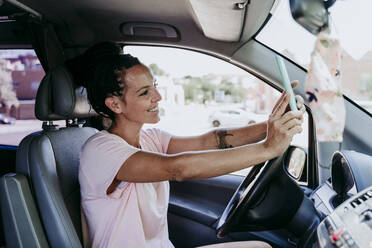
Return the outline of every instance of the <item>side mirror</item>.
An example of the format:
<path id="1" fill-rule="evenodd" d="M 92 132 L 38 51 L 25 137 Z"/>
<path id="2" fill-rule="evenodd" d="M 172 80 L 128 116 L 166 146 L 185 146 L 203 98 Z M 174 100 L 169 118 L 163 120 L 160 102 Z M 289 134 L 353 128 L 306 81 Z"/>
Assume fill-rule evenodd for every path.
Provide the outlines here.
<path id="1" fill-rule="evenodd" d="M 289 0 L 290 7 L 292 16 L 297 23 L 313 34 L 317 34 L 328 27 L 328 8 L 332 6 L 337 0 Z"/>
<path id="2" fill-rule="evenodd" d="M 295 179 L 298 180 L 301 178 L 304 169 L 306 164 L 306 153 L 303 148 L 291 146 L 288 151 L 287 156 L 285 160 L 285 166 L 287 173 Z"/>

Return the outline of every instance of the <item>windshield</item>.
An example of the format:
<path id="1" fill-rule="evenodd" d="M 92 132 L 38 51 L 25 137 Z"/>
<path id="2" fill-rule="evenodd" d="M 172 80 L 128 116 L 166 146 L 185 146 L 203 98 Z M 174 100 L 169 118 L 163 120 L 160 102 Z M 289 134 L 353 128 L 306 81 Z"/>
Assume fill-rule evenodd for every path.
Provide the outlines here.
<path id="1" fill-rule="evenodd" d="M 372 23 L 372 15 L 369 13 L 372 8 L 372 0 L 338 0 L 330 9 L 330 21 L 333 28 L 333 35 L 339 38 L 342 49 L 342 65 L 343 73 L 341 82 L 343 93 L 371 113 L 372 113 L 372 33 L 369 28 L 369 24 Z M 316 37 L 296 23 L 293 19 L 290 13 L 288 0 L 281 0 L 273 11 L 273 15 L 269 22 L 257 36 L 257 40 L 261 42 L 307 69 L 310 62 L 310 56 L 315 44 Z"/>

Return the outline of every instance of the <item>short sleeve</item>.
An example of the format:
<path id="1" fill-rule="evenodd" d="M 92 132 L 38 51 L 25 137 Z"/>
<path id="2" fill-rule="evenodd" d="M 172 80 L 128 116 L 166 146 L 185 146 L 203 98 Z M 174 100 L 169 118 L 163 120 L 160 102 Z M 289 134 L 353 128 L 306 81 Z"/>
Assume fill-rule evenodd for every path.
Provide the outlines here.
<path id="1" fill-rule="evenodd" d="M 153 129 L 147 129 L 144 133 L 143 137 L 146 142 L 153 143 L 156 147 L 156 152 L 162 153 L 165 154 L 167 153 L 169 143 L 172 136 L 171 134 L 167 132 L 156 128 L 151 128 Z"/>
<path id="2" fill-rule="evenodd" d="M 82 196 L 90 198 L 106 197 L 107 188 L 110 186 L 121 167 L 128 158 L 140 150 L 130 145 L 124 140 L 118 136 L 110 134 L 105 131 L 101 131 L 86 142 L 81 151 L 80 156 L 79 179 Z"/>

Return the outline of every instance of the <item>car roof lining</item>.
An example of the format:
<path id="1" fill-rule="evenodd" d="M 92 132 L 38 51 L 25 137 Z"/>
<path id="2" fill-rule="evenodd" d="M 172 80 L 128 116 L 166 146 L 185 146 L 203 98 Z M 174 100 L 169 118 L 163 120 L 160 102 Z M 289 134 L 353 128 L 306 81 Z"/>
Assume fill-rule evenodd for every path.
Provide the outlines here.
<path id="1" fill-rule="evenodd" d="M 103 2 L 99 0 L 83 0 L 79 1 L 67 0 L 63 2 L 52 0 L 46 2 L 31 0 L 18 0 L 24 5 L 42 14 L 48 21 L 52 23 L 65 52 L 66 59 L 76 56 L 93 43 L 104 40 L 109 40 L 124 44 L 160 45 L 184 48 L 212 55 L 233 63 L 245 69 L 249 66 L 254 65 L 252 70 L 256 70 L 255 61 L 249 61 L 245 58 L 246 48 L 245 44 L 250 40 L 255 43 L 252 37 L 262 26 L 269 15 L 275 0 L 247 1 L 246 14 L 242 22 L 242 16 L 236 16 L 240 26 L 235 31 L 233 39 L 238 41 L 230 42 L 222 41 L 206 37 L 200 33 L 208 31 L 195 10 L 195 2 L 205 0 L 176 0 L 172 1 L 160 0 L 155 4 L 150 0 L 138 0 L 134 2 L 129 0 L 108 0 Z M 140 22 L 157 23 L 163 23 L 174 27 L 180 34 L 181 40 L 156 40 L 140 38 L 136 39 L 125 37 L 120 30 L 120 24 L 131 21 L 138 21 L 137 16 L 142 16 Z M 216 9 L 211 11 L 212 1 L 208 1 L 207 5 L 200 10 L 206 11 L 204 18 L 212 11 L 222 12 L 224 8 L 230 7 L 226 15 L 234 15 L 235 11 L 242 14 L 243 10 L 234 10 L 234 2 L 230 0 Z M 231 39 L 231 34 L 225 34 L 225 39 Z M 216 26 L 212 26 L 212 33 L 217 31 Z M 17 44 L 14 38 L 12 44 Z M 267 78 L 271 78 L 270 74 Z"/>
<path id="2" fill-rule="evenodd" d="M 4 20 L 3 16 L 4 17 L 8 17 L 13 15 L 17 13 L 26 13 L 25 11 L 21 9 L 17 6 L 8 2 L 2 1 L 4 2 L 0 2 L 0 16 L 3 18 L 0 20 Z"/>
<path id="3" fill-rule="evenodd" d="M 23 13 L 27 13 L 31 14 L 39 19 L 43 18 L 42 17 L 41 14 L 37 12 L 31 8 L 27 6 L 16 0 L 3 0 L 1 4 L 0 2 L 0 12 L 1 16 L 4 12 L 4 14 L 9 16 L 9 15 L 22 12 Z"/>
<path id="4" fill-rule="evenodd" d="M 30 47 L 31 42 L 30 38 L 27 33 L 25 27 L 17 22 L 13 21 L 8 21 L 10 22 L 0 22 L 1 35 L 0 36 L 0 49 L 5 48 L 9 48 L 10 46 L 4 44 L 11 44 L 11 46 L 11 47 L 22 48 Z"/>
<path id="5" fill-rule="evenodd" d="M 38 12 L 47 20 L 52 23 L 64 48 L 79 47 L 87 47 L 99 41 L 108 40 L 117 42 L 134 41 L 132 36 L 129 40 L 120 32 L 120 25 L 127 22 L 163 23 L 175 27 L 180 33 L 181 39 L 177 41 L 167 41 L 170 44 L 211 50 L 228 55 L 252 37 L 262 25 L 268 16 L 274 0 L 247 1 L 248 5 L 244 11 L 234 9 L 234 5 L 241 1 L 223 0 L 216 1 L 222 6 L 213 9 L 213 3 L 217 0 L 157 0 L 156 4 L 151 0 L 139 0 L 135 1 L 127 0 L 82 0 L 78 1 L 72 0 L 59 1 L 55 0 L 44 1 L 26 0 L 17 0 L 22 4 Z M 210 21 L 208 25 L 204 24 L 207 17 L 217 15 L 221 20 Z M 195 11 L 195 3 L 200 4 L 204 2 L 209 3 L 199 11 Z M 235 13 L 248 12 L 243 18 Z M 150 42 L 149 39 L 137 39 L 136 41 Z M 236 27 L 233 33 L 228 27 Z M 227 22 L 233 18 L 235 22 Z M 198 12 L 206 12 L 202 15 Z M 220 18 L 222 12 L 224 18 Z M 208 36 L 201 35 L 202 32 Z"/>
<path id="6" fill-rule="evenodd" d="M 13 0 L 0 1 L 0 27 L 1 31 L 0 40 L 0 49 L 10 48 L 19 49 L 27 48 L 31 48 L 31 42 L 28 30 L 28 27 L 25 21 L 29 16 L 40 19 L 41 15 L 24 5 Z"/>

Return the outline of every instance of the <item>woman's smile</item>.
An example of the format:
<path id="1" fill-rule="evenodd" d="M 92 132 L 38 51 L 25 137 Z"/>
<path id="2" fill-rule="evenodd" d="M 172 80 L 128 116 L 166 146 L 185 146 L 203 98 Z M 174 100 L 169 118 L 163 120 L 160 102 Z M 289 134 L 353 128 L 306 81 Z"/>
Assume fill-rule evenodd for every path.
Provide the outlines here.
<path id="1" fill-rule="evenodd" d="M 158 106 L 155 107 L 146 111 L 150 112 L 157 112 L 158 114 L 159 110 Z"/>

